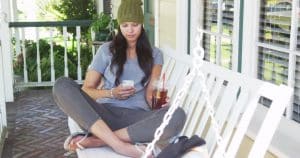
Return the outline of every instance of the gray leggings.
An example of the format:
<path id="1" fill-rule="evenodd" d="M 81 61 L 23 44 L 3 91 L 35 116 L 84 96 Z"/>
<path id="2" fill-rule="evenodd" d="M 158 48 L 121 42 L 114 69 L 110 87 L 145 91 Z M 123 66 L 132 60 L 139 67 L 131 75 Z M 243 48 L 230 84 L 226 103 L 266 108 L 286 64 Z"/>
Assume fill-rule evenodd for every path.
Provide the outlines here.
<path id="1" fill-rule="evenodd" d="M 82 91 L 80 86 L 75 82 L 71 79 L 64 77 L 60 77 L 55 83 L 53 89 L 53 93 L 54 99 L 57 104 L 64 112 L 78 123 L 84 130 L 89 131 L 91 126 L 99 119 L 103 120 L 111 129 L 113 131 L 127 127 L 128 133 L 130 138 L 132 142 L 147 142 L 152 141 L 156 129 L 161 123 L 164 116 L 168 109 L 167 107 L 152 111 L 138 110 L 118 107 L 112 106 L 109 104 L 100 104 L 95 101 Z M 172 137 L 177 135 L 182 129 L 184 125 L 186 118 L 185 112 L 179 107 L 175 112 L 173 116 L 165 130 L 160 140 L 166 140 Z"/>

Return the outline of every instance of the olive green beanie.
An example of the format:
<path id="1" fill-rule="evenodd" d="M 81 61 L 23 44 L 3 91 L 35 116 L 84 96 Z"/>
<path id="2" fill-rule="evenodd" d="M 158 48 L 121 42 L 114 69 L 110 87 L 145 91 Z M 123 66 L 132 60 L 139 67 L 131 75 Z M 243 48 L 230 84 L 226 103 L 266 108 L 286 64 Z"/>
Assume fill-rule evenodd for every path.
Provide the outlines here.
<path id="1" fill-rule="evenodd" d="M 143 4 L 141 0 L 121 0 L 121 3 L 118 9 L 117 18 L 119 24 L 123 23 L 124 22 L 132 22 L 141 23 L 142 25 L 144 18 L 143 11 L 141 5 Z"/>

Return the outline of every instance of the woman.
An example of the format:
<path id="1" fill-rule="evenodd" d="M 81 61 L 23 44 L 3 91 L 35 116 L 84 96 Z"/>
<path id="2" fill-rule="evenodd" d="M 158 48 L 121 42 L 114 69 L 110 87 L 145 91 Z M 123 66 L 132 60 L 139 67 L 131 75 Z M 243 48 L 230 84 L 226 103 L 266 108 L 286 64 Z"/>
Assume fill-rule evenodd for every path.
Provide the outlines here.
<path id="1" fill-rule="evenodd" d="M 66 78 L 61 78 L 57 80 L 54 86 L 53 91 L 54 98 L 59 107 L 69 116 L 75 120 L 87 133 L 91 133 L 93 136 L 73 135 L 68 138 L 65 143 L 65 149 L 74 151 L 78 148 L 98 147 L 99 146 L 107 145 L 120 154 L 132 157 L 141 157 L 142 153 L 140 149 L 133 145 L 138 142 L 147 142 L 152 141 L 156 129 L 161 123 L 164 115 L 168 108 L 164 107 L 158 110 L 151 111 L 150 107 L 151 103 L 153 87 L 153 82 L 159 78 L 163 62 L 161 52 L 156 48 L 152 49 L 146 36 L 145 31 L 142 25 L 143 21 L 142 2 L 139 0 L 122 0 L 118 11 L 118 15 L 117 19 L 120 25 L 118 32 L 113 41 L 103 44 L 99 49 L 90 66 L 86 76 L 84 84 L 81 89 L 73 80 Z M 185 113 L 181 108 L 175 111 L 173 117 L 162 136 L 161 140 L 166 140 L 178 134 L 181 130 L 185 122 Z M 120 85 L 123 80 L 133 80 L 135 85 L 130 87 Z M 97 89 L 102 79 L 104 84 L 101 89 Z"/>

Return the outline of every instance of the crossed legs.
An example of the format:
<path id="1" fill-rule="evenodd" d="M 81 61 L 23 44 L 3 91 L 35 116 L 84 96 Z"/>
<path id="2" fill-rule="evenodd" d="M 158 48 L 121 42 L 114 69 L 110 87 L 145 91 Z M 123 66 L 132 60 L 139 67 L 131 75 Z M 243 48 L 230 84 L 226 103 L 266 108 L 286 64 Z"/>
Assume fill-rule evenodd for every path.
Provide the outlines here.
<path id="1" fill-rule="evenodd" d="M 107 145 L 111 147 L 120 154 L 132 157 L 140 157 L 142 153 L 137 150 L 131 143 L 139 142 L 152 141 L 156 127 L 158 127 L 167 109 L 167 107 L 157 111 L 152 111 L 132 110 L 130 109 L 113 107 L 106 104 L 98 104 L 82 91 L 79 85 L 72 80 L 64 77 L 57 80 L 54 86 L 53 91 L 54 99 L 58 105 L 66 114 L 72 118 L 82 127 L 93 134 L 93 136 L 80 143 L 85 147 L 93 147 Z M 175 118 L 171 120 L 164 133 L 162 138 L 167 139 L 179 133 L 183 126 L 185 121 L 185 115 L 182 109 L 178 109 L 175 114 Z"/>

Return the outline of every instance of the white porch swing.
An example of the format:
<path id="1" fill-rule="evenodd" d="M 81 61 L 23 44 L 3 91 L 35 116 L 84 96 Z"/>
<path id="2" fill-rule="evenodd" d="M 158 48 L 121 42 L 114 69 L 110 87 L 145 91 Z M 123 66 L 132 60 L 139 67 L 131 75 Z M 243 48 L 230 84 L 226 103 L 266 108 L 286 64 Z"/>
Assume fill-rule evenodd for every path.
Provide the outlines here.
<path id="1" fill-rule="evenodd" d="M 224 157 L 231 158 L 236 157 L 238 150 L 256 110 L 262 108 L 260 101 L 261 97 L 268 98 L 271 102 L 270 107 L 260 127 L 255 138 L 253 138 L 254 142 L 248 156 L 243 155 L 243 157 L 259 158 L 264 157 L 284 111 L 291 101 L 292 89 L 283 85 L 278 86 L 257 79 L 253 79 L 243 75 L 202 60 L 204 55 L 203 49 L 198 45 L 193 51 L 193 56 L 178 54 L 169 48 L 162 48 L 165 58 L 165 63 L 163 67 L 163 71 L 166 75 L 170 86 L 169 90 L 169 94 L 172 101 L 171 106 L 165 117 L 163 122 L 156 132 L 154 140 L 147 146 L 145 157 L 151 153 L 154 145 L 159 138 L 173 113 L 179 105 L 183 105 L 183 109 L 187 112 L 187 120 L 181 135 L 185 135 L 189 137 L 195 134 L 205 139 L 207 143 L 205 147 L 197 147 L 201 150 L 188 152 L 184 157 L 187 158 L 197 158 L 206 157 L 205 150 L 202 149 L 207 149 L 208 156 L 217 158 Z M 119 155 L 108 147 L 100 147 L 81 150 L 77 150 L 78 157 L 81 158 L 123 158 L 124 156 Z M 73 120 L 69 118 L 69 126 L 71 133 L 81 130 Z M 197 43 L 200 44 L 200 34 Z"/>

